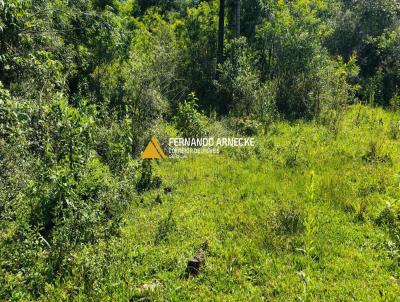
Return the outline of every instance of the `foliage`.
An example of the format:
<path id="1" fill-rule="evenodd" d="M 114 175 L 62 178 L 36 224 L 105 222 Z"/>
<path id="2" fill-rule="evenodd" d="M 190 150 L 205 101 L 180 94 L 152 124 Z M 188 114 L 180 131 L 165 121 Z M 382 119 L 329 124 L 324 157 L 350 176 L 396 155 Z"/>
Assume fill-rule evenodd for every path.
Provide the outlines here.
<path id="1" fill-rule="evenodd" d="M 245 38 L 242 38 L 231 41 L 233 42 L 227 46 L 226 50 L 228 58 L 221 68 L 221 74 L 219 79 L 216 84 L 219 90 L 229 97 L 229 105 L 231 114 L 237 116 L 252 116 L 264 122 L 270 121 L 273 117 L 275 106 L 275 97 L 276 93 L 275 88 L 272 82 L 262 83 L 256 66 L 257 62 L 256 54 L 251 49 L 248 45 Z"/>
<path id="2" fill-rule="evenodd" d="M 202 113 L 198 111 L 198 99 L 194 93 L 190 93 L 188 99 L 183 102 L 178 104 L 178 109 L 174 119 L 177 128 L 184 137 L 192 138 L 193 137 L 204 137 L 206 134 L 206 128 L 207 118 Z"/>
<path id="3" fill-rule="evenodd" d="M 350 57 L 355 51 L 359 57 L 360 75 L 359 84 L 370 91 L 363 96 L 365 102 L 371 101 L 372 96 L 374 102 L 386 106 L 393 95 L 397 93 L 399 85 L 399 78 L 396 69 L 396 63 L 399 55 L 398 40 L 398 26 L 399 7 L 397 1 L 393 0 L 387 0 L 369 1 L 366 0 L 362 1 L 339 1 L 336 6 L 333 16 L 334 31 L 328 42 L 329 47 L 332 52 L 341 55 L 346 58 Z M 381 81 L 377 87 L 375 84 L 379 77 Z"/>
<path id="4" fill-rule="evenodd" d="M 152 163 L 150 159 L 145 159 L 142 161 L 141 172 L 141 176 L 138 182 L 137 183 L 136 188 L 139 193 L 149 190 L 153 188 L 159 188 L 161 185 L 161 178 L 153 176 L 152 167 Z"/>
<path id="5" fill-rule="evenodd" d="M 213 88 L 213 83 L 216 73 L 217 30 L 218 24 L 218 1 L 202 1 L 196 6 L 190 7 L 187 12 L 187 17 L 185 18 L 184 43 L 184 47 L 187 48 L 188 56 L 187 64 L 185 67 L 185 77 L 188 81 L 188 87 L 198 95 L 202 103 L 205 108 L 210 107 L 213 109 L 222 109 L 226 105 L 218 103 L 217 95 Z"/>
<path id="6" fill-rule="evenodd" d="M 50 103 L 45 105 L 7 100 L 0 105 L 2 157 L 1 162 L 3 170 L 0 181 L 3 185 L 0 194 L 2 201 L 0 223 L 7 231 L 7 236 L 0 241 L 1 249 L 7 250 L 2 253 L 2 270 L 10 280 L 15 280 L 16 289 L 5 286 L 1 294 L 6 300 L 14 295 L 33 300 L 42 291 L 43 285 L 53 279 L 55 275 L 65 272 L 68 268 L 67 264 L 69 254 L 83 244 L 94 243 L 103 238 L 109 238 L 117 233 L 122 212 L 131 193 L 126 193 L 124 188 L 119 187 L 124 179 L 112 177 L 108 166 L 102 164 L 94 150 L 95 110 L 83 100 L 78 108 L 71 107 L 63 97 L 59 96 Z M 32 271 L 20 275 L 25 270 Z M 23 263 L 17 259 L 25 259 Z"/>
<path id="7" fill-rule="evenodd" d="M 235 10 L 239 1 L 229 0 L 222 20 L 226 23 L 223 57 L 217 61 L 217 39 L 219 0 L 125 0 L 52 1 L 46 0 L 0 0 L 0 301 L 130 301 L 138 290 L 142 298 L 152 300 L 333 300 L 395 300 L 398 290 L 389 279 L 399 280 L 398 182 L 395 177 L 399 170 L 400 45 L 399 8 L 398 0 L 241 0 L 241 10 Z M 190 159 L 185 162 L 138 160 L 150 136 L 156 136 L 165 148 L 170 137 L 232 136 L 237 134 L 259 137 L 256 148 L 223 149 L 219 157 Z M 211 242 L 210 262 L 195 280 L 182 280 L 180 276 L 186 261 L 205 238 Z M 150 282 L 157 288 L 150 294 L 140 286 Z M 343 279 L 339 283 L 326 282 L 339 276 Z M 318 177 L 306 177 L 312 169 Z M 391 109 L 370 108 L 355 103 Z"/>
<path id="8" fill-rule="evenodd" d="M 388 121 L 395 117 L 394 113 L 362 106 L 351 106 L 344 114 L 341 128 L 335 137 L 325 125 L 310 122 L 294 123 L 283 121 L 274 124 L 275 130 L 256 137 L 259 153 L 254 152 L 245 160 L 238 160 L 225 152 L 217 156 L 196 156 L 186 160 L 161 162 L 153 167 L 153 173 L 160 174 L 165 182 L 162 187 L 142 194 L 143 203 L 129 207 L 124 215 L 127 222 L 122 231 L 122 237 L 88 248 L 76 255 L 75 271 L 59 284 L 48 288 L 46 295 L 51 296 L 60 293 L 61 300 L 92 299 L 122 301 L 136 298 L 136 292 L 140 291 L 140 297 L 156 301 L 219 300 L 227 301 L 258 300 L 286 301 L 290 300 L 329 301 L 347 300 L 368 301 L 382 301 L 382 295 L 390 301 L 396 301 L 398 294 L 399 254 L 398 238 L 399 226 L 399 178 L 393 176 L 399 172 L 399 141 L 384 140 L 381 149 L 393 155 L 393 165 L 383 162 L 369 163 L 359 158 L 366 150 L 365 142 L 376 137 L 387 138 Z M 183 279 L 187 261 L 195 255 L 198 247 L 207 239 L 210 251 L 204 267 L 196 278 Z M 285 165 L 286 155 L 282 150 L 287 148 L 294 137 L 304 142 L 298 152 L 302 162 L 291 169 Z M 382 117 L 384 127 L 377 127 L 374 119 L 366 120 L 358 126 L 353 123 L 360 111 L 367 116 Z M 155 290 L 143 291 L 144 284 L 159 284 Z M 85 278 L 96 281 L 93 287 L 83 287 Z M 163 194 L 164 186 L 175 188 L 170 196 Z M 163 204 L 154 204 L 154 197 L 162 194 Z M 361 205 L 364 220 L 359 219 L 356 203 Z M 340 282 L 331 282 L 331 277 L 335 280 L 340 275 Z M 76 285 L 81 291 L 70 291 Z M 42 300 L 51 300 L 43 294 Z"/>
<path id="9" fill-rule="evenodd" d="M 346 94 L 343 82 L 347 83 L 338 69 L 342 68 L 339 63 L 329 58 L 327 51 L 322 43 L 330 34 L 328 23 L 329 19 L 322 18 L 328 9 L 328 4 L 324 1 L 299 1 L 286 2 L 280 0 L 276 3 L 265 1 L 264 6 L 264 12 L 267 16 L 264 22 L 257 27 L 258 51 L 260 55 L 260 65 L 261 78 L 273 80 L 276 84 L 276 103 L 279 111 L 292 118 L 318 116 L 321 109 L 321 103 L 330 103 L 335 96 L 329 95 L 342 88 Z"/>

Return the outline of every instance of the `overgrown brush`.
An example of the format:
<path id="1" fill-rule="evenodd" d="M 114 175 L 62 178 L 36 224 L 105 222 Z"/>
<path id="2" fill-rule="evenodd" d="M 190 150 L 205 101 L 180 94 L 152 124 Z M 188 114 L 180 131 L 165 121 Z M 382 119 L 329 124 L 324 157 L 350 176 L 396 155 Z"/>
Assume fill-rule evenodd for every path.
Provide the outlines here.
<path id="1" fill-rule="evenodd" d="M 32 301 L 43 291 L 43 286 L 60 274 L 64 274 L 68 269 L 70 255 L 84 244 L 94 244 L 102 239 L 106 239 L 118 234 L 120 219 L 127 203 L 132 197 L 132 186 L 121 187 L 126 184 L 125 176 L 112 176 L 110 169 L 128 171 L 128 160 L 118 161 L 118 166 L 114 166 L 114 162 L 109 162 L 110 166 L 102 162 L 95 149 L 94 135 L 96 128 L 94 108 L 83 101 L 78 107 L 71 107 L 64 98 L 60 97 L 46 105 L 23 102 L 19 103 L 9 100 L 0 104 L 0 143 L 2 147 L 0 153 L 7 152 L 0 161 L 3 171 L 0 177 L 0 183 L 5 185 L 0 187 L 1 209 L 0 224 L 5 231 L 6 236 L 0 240 L 2 278 L 8 279 L 7 285 L 1 288 L 0 297 L 7 300 L 16 295 Z M 114 154 L 115 160 L 118 155 Z"/>

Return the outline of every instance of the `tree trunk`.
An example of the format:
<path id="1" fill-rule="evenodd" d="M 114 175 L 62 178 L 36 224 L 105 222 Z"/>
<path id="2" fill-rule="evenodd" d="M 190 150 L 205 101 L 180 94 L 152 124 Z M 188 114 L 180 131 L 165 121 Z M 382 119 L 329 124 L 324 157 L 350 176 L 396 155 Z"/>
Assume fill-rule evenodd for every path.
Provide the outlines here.
<path id="1" fill-rule="evenodd" d="M 240 30 L 241 8 L 241 2 L 240 0 L 236 0 L 235 7 L 235 32 L 236 38 L 239 38 L 240 36 Z"/>
<path id="2" fill-rule="evenodd" d="M 220 0 L 219 5 L 219 21 L 218 36 L 218 40 L 217 59 L 217 64 L 223 64 L 223 60 L 224 40 L 224 29 L 225 9 L 225 0 Z M 217 80 L 219 76 L 219 74 L 218 70 L 216 74 Z"/>

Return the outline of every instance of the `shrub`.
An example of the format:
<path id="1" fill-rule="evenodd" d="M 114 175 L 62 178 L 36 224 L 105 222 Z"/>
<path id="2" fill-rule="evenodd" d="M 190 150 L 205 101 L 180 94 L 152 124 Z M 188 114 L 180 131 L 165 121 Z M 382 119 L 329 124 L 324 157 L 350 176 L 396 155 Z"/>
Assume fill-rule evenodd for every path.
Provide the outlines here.
<path id="1" fill-rule="evenodd" d="M 392 110 L 395 111 L 400 111 L 400 95 L 396 95 L 398 94 L 395 95 L 391 98 L 389 103 Z"/>
<path id="2" fill-rule="evenodd" d="M 292 140 L 288 148 L 286 157 L 285 162 L 286 166 L 293 168 L 299 164 L 299 153 L 302 142 L 300 139 Z"/>
<path id="3" fill-rule="evenodd" d="M 347 63 L 340 57 L 327 61 L 327 64 L 318 71 L 318 89 L 313 94 L 316 102 L 315 113 L 319 121 L 326 126 L 333 134 L 337 135 L 342 118 L 347 107 L 354 99 L 355 95 L 359 88 L 357 85 L 351 85 L 352 80 L 358 75 L 359 69 L 357 66 L 356 56 L 352 55 Z"/>
<path id="4" fill-rule="evenodd" d="M 389 241 L 387 245 L 388 251 L 391 256 L 398 261 L 400 261 L 400 209 L 398 207 L 392 206 L 389 202 L 386 207 L 380 213 L 376 220 L 376 224 L 384 228 L 388 232 L 390 236 L 393 241 Z"/>
<path id="5" fill-rule="evenodd" d="M 254 118 L 264 122 L 268 122 L 272 120 L 275 110 L 276 84 L 272 81 L 261 81 L 260 75 L 256 67 L 257 60 L 255 52 L 251 50 L 245 38 L 241 37 L 242 38 L 234 40 L 227 45 L 227 51 L 228 57 L 226 61 L 220 68 L 220 76 L 216 84 L 219 91 L 226 96 L 229 109 L 231 114 L 238 117 L 242 116 Z"/>
<path id="6" fill-rule="evenodd" d="M 391 139 L 396 140 L 400 137 L 400 119 L 399 121 L 393 120 L 395 121 L 390 121 L 388 132 Z"/>
<path id="7" fill-rule="evenodd" d="M 122 171 L 127 165 L 131 157 L 130 156 L 132 149 L 131 123 L 130 119 L 125 119 L 119 123 L 111 122 L 112 123 L 107 123 L 103 126 L 99 126 L 94 135 L 94 147 L 97 153 L 100 157 L 103 163 L 107 164 L 112 172 L 116 174 Z"/>
<path id="8" fill-rule="evenodd" d="M 133 189 L 127 184 L 126 176 L 112 176 L 108 165 L 101 161 L 94 149 L 95 145 L 94 134 L 96 130 L 96 113 L 93 107 L 82 101 L 77 107 L 73 107 L 60 95 L 47 104 L 38 104 L 33 102 L 8 100 L 0 104 L 0 146 L 0 167 L 3 171 L 0 175 L 0 199 L 7 201 L 1 204 L 0 225 L 7 235 L 0 240 L 1 259 L 0 270 L 0 278 L 10 280 L 0 297 L 9 300 L 11 294 L 15 294 L 28 300 L 35 300 L 44 285 L 66 269 L 68 256 L 83 244 L 94 243 L 101 239 L 117 234 L 120 218 L 127 201 L 132 198 L 124 188 Z M 4 277 L 3 270 L 7 272 Z"/>
<path id="9" fill-rule="evenodd" d="M 142 161 L 141 172 L 141 177 L 136 186 L 136 188 L 137 192 L 141 193 L 147 190 L 149 190 L 153 188 L 158 188 L 161 186 L 161 182 L 162 182 L 161 178 L 157 176 L 153 177 L 152 166 L 152 159 L 145 159 Z"/>
<path id="10" fill-rule="evenodd" d="M 243 134 L 247 136 L 254 136 L 258 134 L 260 132 L 261 128 L 261 123 L 258 121 L 253 119 L 245 118 L 241 118 L 236 120 L 235 127 L 238 132 Z"/>
<path id="11" fill-rule="evenodd" d="M 383 105 L 384 103 L 384 96 L 383 92 L 384 88 L 384 78 L 383 80 L 384 75 L 382 70 L 381 68 L 376 71 L 376 73 L 367 79 L 365 86 L 364 99 L 369 105 L 373 106 L 377 104 L 379 104 Z"/>
<path id="12" fill-rule="evenodd" d="M 202 137 L 208 134 L 206 132 L 207 117 L 200 112 L 199 113 L 197 102 L 198 104 L 198 99 L 194 93 L 190 93 L 188 99 L 183 102 L 178 104 L 178 109 L 176 114 L 174 118 L 174 121 L 179 132 L 185 137 Z"/>

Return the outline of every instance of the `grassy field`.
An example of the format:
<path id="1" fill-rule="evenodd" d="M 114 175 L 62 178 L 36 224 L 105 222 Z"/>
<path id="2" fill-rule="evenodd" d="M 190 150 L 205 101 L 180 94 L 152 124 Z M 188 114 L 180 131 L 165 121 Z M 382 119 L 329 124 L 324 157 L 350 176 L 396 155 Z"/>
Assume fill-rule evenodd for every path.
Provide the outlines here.
<path id="1" fill-rule="evenodd" d="M 338 128 L 303 122 L 290 124 L 285 122 L 275 124 L 256 138 L 256 147 L 249 149 L 224 149 L 221 155 L 201 156 L 176 160 L 162 160 L 153 163 L 154 175 L 160 176 L 163 182 L 161 187 L 139 195 L 131 203 L 125 215 L 120 237 L 91 246 L 86 246 L 70 260 L 74 268 L 67 277 L 47 286 L 43 301 L 67 300 L 82 301 L 342 301 L 399 301 L 400 285 L 399 251 L 400 245 L 398 211 L 400 199 L 400 144 L 399 115 L 379 110 L 355 105 L 346 114 Z M 186 277 L 185 272 L 188 261 L 200 250 L 207 258 L 197 277 Z M 171 188 L 171 194 L 165 194 L 165 188 Z"/>

